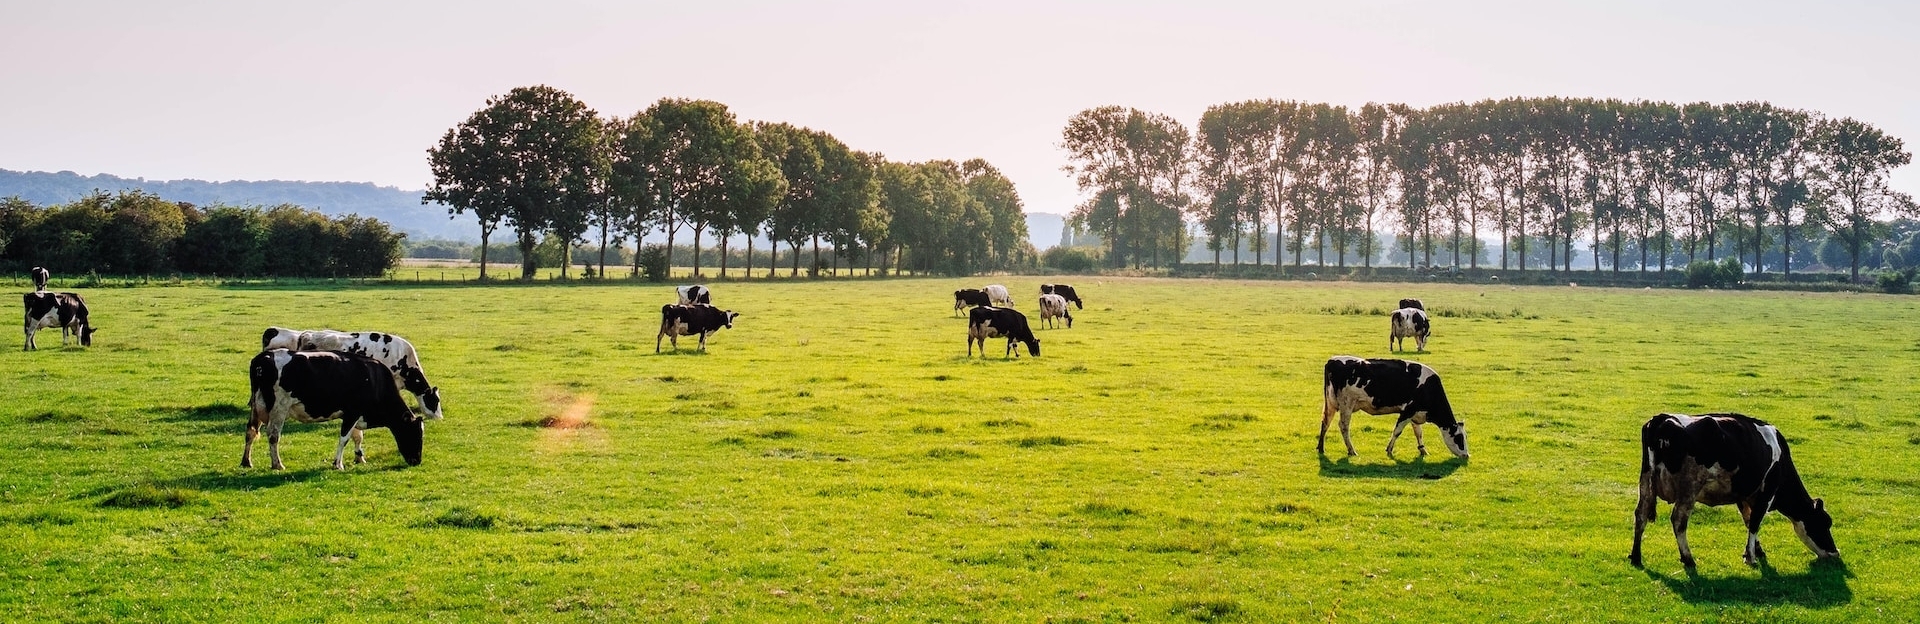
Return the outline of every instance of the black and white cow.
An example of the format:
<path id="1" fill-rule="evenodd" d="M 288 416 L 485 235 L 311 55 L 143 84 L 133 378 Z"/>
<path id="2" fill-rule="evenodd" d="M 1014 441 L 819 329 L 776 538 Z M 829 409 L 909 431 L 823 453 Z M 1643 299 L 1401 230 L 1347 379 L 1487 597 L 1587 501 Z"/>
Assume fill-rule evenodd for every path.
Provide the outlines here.
<path id="1" fill-rule="evenodd" d="M 411 342 L 395 334 L 379 332 L 344 332 L 333 330 L 296 330 L 279 327 L 270 327 L 262 334 L 262 351 L 280 348 L 299 351 L 342 351 L 370 357 L 383 363 L 391 369 L 399 388 L 414 395 L 427 419 L 437 420 L 443 417 L 440 391 L 427 380 L 416 349 Z"/>
<path id="2" fill-rule="evenodd" d="M 723 310 L 707 305 L 663 305 L 662 310 L 662 322 L 656 338 L 656 353 L 660 353 L 660 339 L 665 336 L 671 339 L 673 348 L 677 351 L 677 337 L 699 335 L 699 350 L 704 351 L 708 336 L 724 328 L 731 329 L 735 319 L 741 314 L 728 310 Z"/>
<path id="3" fill-rule="evenodd" d="M 1013 303 L 1009 292 L 1004 285 L 991 284 L 983 287 L 982 289 L 988 296 L 991 305 L 1002 307 L 1011 307 Z"/>
<path id="4" fill-rule="evenodd" d="M 1465 424 L 1456 417 L 1445 394 L 1439 375 L 1431 368 L 1417 362 L 1392 359 L 1369 360 L 1351 356 L 1334 356 L 1327 361 L 1324 371 L 1324 398 L 1323 417 L 1317 449 L 1324 455 L 1324 442 L 1328 426 L 1335 414 L 1339 414 L 1340 432 L 1350 457 L 1356 455 L 1349 432 L 1350 415 L 1356 410 L 1375 415 L 1400 414 L 1387 446 L 1387 453 L 1391 458 L 1398 438 L 1408 424 L 1412 423 L 1420 455 L 1426 454 L 1420 425 L 1431 423 L 1437 427 L 1448 449 L 1458 457 L 1468 458 Z"/>
<path id="5" fill-rule="evenodd" d="M 1657 517 L 1656 498 L 1673 504 L 1671 520 L 1682 564 L 1690 569 L 1696 566 L 1685 533 L 1695 503 L 1713 506 L 1737 504 L 1748 531 L 1744 560 L 1753 566 L 1766 558 L 1757 537 L 1761 523 L 1768 511 L 1778 511 L 1790 520 L 1803 543 L 1820 559 L 1840 555 L 1831 532 L 1832 520 L 1821 499 L 1810 497 L 1794 464 L 1785 438 L 1772 424 L 1739 414 L 1706 414 L 1695 416 L 1660 413 L 1642 426 L 1642 457 L 1631 564 L 1641 566 L 1641 543 L 1645 526 Z"/>
<path id="6" fill-rule="evenodd" d="M 278 447 L 281 432 L 287 419 L 308 423 L 341 420 L 341 429 L 333 464 L 336 469 L 344 469 L 344 451 L 350 439 L 355 445 L 355 463 L 365 463 L 361 429 L 388 427 L 405 462 L 414 467 L 421 463 L 424 421 L 412 413 L 398 391 L 391 372 L 384 363 L 364 356 L 339 352 L 305 352 L 275 349 L 259 353 L 249 364 L 251 414 L 240 466 L 251 467 L 251 451 L 262 427 L 266 430 L 272 469 L 284 469 Z"/>
<path id="7" fill-rule="evenodd" d="M 1068 329 L 1072 327 L 1073 320 L 1067 306 L 1067 299 L 1058 294 L 1042 294 L 1039 300 L 1040 315 L 1044 326 L 1052 327 L 1058 324 L 1056 318 L 1064 318 Z"/>
<path id="8" fill-rule="evenodd" d="M 62 346 L 66 345 L 70 334 L 76 336 L 81 346 L 91 346 L 91 336 L 98 330 L 90 325 L 87 305 L 81 295 L 74 293 L 35 292 L 23 294 L 24 320 L 23 329 L 25 336 L 23 350 L 37 350 L 35 335 L 38 330 L 59 327 L 62 331 Z"/>
<path id="9" fill-rule="evenodd" d="M 982 357 L 986 355 L 985 342 L 987 338 L 1007 338 L 1006 357 L 1017 357 L 1018 353 L 1015 349 L 1015 341 L 1025 342 L 1031 355 L 1038 357 L 1040 353 L 1040 341 L 1033 333 L 1024 314 L 1014 309 L 983 306 L 970 309 L 968 332 L 968 356 L 972 357 L 974 344 L 979 343 Z"/>
<path id="10" fill-rule="evenodd" d="M 1075 304 L 1076 308 L 1080 309 L 1084 309 L 1083 301 L 1080 299 L 1072 286 L 1065 284 L 1041 284 L 1041 294 L 1057 294 L 1069 301 Z"/>
<path id="11" fill-rule="evenodd" d="M 703 285 L 688 285 L 675 287 L 678 297 L 678 305 L 693 305 L 698 304 L 711 305 L 710 290 Z"/>
<path id="12" fill-rule="evenodd" d="M 31 268 L 30 272 L 34 286 L 34 292 L 45 292 L 50 279 L 50 272 L 45 268 L 36 266 Z"/>
<path id="13" fill-rule="evenodd" d="M 1425 352 L 1427 342 L 1430 336 L 1430 324 L 1426 312 L 1420 308 L 1406 307 L 1390 314 L 1390 333 L 1389 344 L 1390 352 L 1404 351 L 1404 338 L 1415 337 L 1418 351 Z"/>
<path id="14" fill-rule="evenodd" d="M 1421 300 L 1412 298 L 1404 298 L 1399 300 L 1398 309 L 1413 308 L 1423 310 L 1425 310 L 1423 302 Z"/>
<path id="15" fill-rule="evenodd" d="M 963 289 L 954 291 L 954 310 L 957 312 L 969 306 L 987 306 L 992 304 L 985 290 L 975 289 Z"/>

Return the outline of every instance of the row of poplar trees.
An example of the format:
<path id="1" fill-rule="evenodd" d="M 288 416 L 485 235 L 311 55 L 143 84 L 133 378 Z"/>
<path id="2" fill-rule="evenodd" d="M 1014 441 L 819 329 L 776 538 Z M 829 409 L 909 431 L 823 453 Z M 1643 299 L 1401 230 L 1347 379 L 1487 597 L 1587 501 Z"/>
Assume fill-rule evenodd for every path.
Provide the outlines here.
<path id="1" fill-rule="evenodd" d="M 1431 263 L 1435 247 L 1451 251 L 1452 263 L 1478 267 L 1481 235 L 1497 235 L 1503 249 L 1499 267 L 1526 269 L 1528 243 L 1550 245 L 1547 270 L 1570 270 L 1577 240 L 1590 243 L 1596 271 L 1605 253 L 1618 272 L 1623 249 L 1639 255 L 1639 270 L 1666 269 L 1670 258 L 1714 258 L 1728 250 L 1759 272 L 1767 245 L 1776 244 L 1791 258 L 1793 240 L 1811 227 L 1837 238 L 1852 259 L 1851 276 L 1858 280 L 1861 257 L 1887 218 L 1915 215 L 1913 199 L 1888 187 L 1888 174 L 1912 160 L 1901 141 L 1864 122 L 1755 102 L 1724 104 L 1553 98 L 1516 98 L 1415 108 L 1398 104 L 1368 104 L 1357 109 L 1321 103 L 1261 100 L 1211 106 L 1194 132 L 1166 115 L 1113 106 L 1086 110 L 1070 118 L 1063 134 L 1071 171 L 1087 197 L 1070 220 L 1103 236 L 1112 262 L 1158 263 L 1163 254 L 1177 263 L 1195 236 L 1205 236 L 1217 263 L 1222 249 L 1240 250 L 1243 236 L 1257 253 L 1272 238 L 1298 267 L 1305 251 L 1324 267 L 1330 250 L 1343 268 L 1350 250 L 1370 267 L 1383 233 L 1407 251 L 1408 264 Z M 1734 240 L 1735 250 L 1717 249 L 1720 240 Z"/>
<path id="2" fill-rule="evenodd" d="M 669 250 L 683 231 L 691 232 L 697 276 L 703 238 L 718 239 L 720 270 L 725 274 L 729 239 L 746 234 L 750 263 L 754 237 L 765 237 L 775 248 L 786 243 L 797 276 L 803 245 L 811 245 L 814 267 L 821 266 L 821 243 L 838 256 L 921 271 L 967 273 L 1032 261 L 1022 204 L 1011 182 L 985 160 L 900 163 L 853 149 L 827 133 L 781 123 L 739 122 L 723 104 L 707 100 L 665 99 L 629 117 L 604 118 L 565 91 L 533 85 L 493 98 L 465 121 L 449 130 L 428 154 L 435 180 L 422 200 L 446 203 L 452 213 L 474 212 L 481 225 L 483 280 L 486 243 L 503 224 L 512 232 L 523 254 L 522 279 L 534 276 L 537 239 L 542 234 L 571 242 L 599 242 L 599 274 L 604 276 L 607 244 L 664 232 Z M 641 254 L 635 254 L 634 274 L 641 272 Z"/>

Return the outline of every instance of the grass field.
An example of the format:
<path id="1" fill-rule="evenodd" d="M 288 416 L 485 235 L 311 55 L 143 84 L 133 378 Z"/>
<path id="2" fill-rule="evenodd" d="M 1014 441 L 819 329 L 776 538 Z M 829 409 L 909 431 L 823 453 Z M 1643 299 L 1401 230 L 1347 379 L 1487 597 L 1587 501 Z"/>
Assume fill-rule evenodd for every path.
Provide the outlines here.
<path id="1" fill-rule="evenodd" d="M 1875 295 L 1079 278 L 1072 281 L 1089 303 L 1072 330 L 1042 330 L 1043 358 L 968 358 L 948 293 L 984 279 L 720 284 L 714 301 L 744 314 L 702 354 L 651 351 L 666 286 L 378 287 L 320 290 L 141 288 L 87 291 L 98 333 L 92 349 L 62 348 L 44 332 L 37 353 L 0 348 L 0 621 L 414 621 L 541 620 L 912 621 L 1890 621 L 1920 618 L 1920 403 L 1916 299 Z M 428 423 L 425 464 L 404 469 L 385 431 L 368 432 L 370 464 L 330 471 L 333 425 L 290 425 L 282 446 L 289 470 L 240 469 L 247 364 L 266 325 L 390 330 L 412 339 L 445 398 L 447 419 Z M 1699 575 L 1683 574 L 1664 518 L 1649 529 L 1647 569 L 1628 566 L 1640 423 L 1658 411 L 1743 411 L 1781 426 L 1813 494 L 1826 498 L 1845 563 L 1816 565 L 1778 514 L 1762 528 L 1773 566 L 1756 571 L 1740 562 L 1744 531 L 1731 507 L 1697 512 L 1691 533 Z M 1400 296 L 1421 296 L 1437 314 L 1430 352 L 1412 357 L 1438 368 L 1469 431 L 1472 462 L 1453 460 L 1436 440 L 1428 461 L 1384 456 L 1391 417 L 1356 416 L 1354 460 L 1316 456 L 1320 366 L 1330 354 L 1386 356 L 1386 309 Z M 1003 279 L 1036 321 L 1037 277 Z"/>

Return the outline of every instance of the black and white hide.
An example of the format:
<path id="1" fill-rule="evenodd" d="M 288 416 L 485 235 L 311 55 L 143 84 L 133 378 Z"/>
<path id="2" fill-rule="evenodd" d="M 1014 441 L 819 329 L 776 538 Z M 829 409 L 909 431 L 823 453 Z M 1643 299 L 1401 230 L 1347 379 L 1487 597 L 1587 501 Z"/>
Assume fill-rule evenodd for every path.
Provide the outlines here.
<path id="1" fill-rule="evenodd" d="M 1399 300 L 1398 305 L 1399 309 L 1411 308 L 1425 310 L 1424 304 L 1420 299 L 1410 298 L 1404 298 Z"/>
<path id="2" fill-rule="evenodd" d="M 280 327 L 270 327 L 262 334 L 262 350 L 283 349 L 302 351 L 342 351 L 370 357 L 388 366 L 401 390 L 413 394 L 426 418 L 434 421 L 443 417 L 440 391 L 428 381 L 416 349 L 411 342 L 395 334 L 380 332 L 345 332 L 327 329 L 315 330 L 297 330 Z"/>
<path id="3" fill-rule="evenodd" d="M 30 273 L 34 287 L 34 292 L 42 292 L 46 291 L 50 278 L 50 272 L 45 268 L 36 266 L 30 269 Z"/>
<path id="4" fill-rule="evenodd" d="M 61 328 L 63 346 L 67 345 L 69 335 L 77 336 L 80 346 L 91 346 L 91 336 L 98 330 L 90 325 L 88 307 L 80 294 L 66 292 L 58 293 L 40 291 L 23 295 L 24 318 L 23 331 L 25 336 L 23 350 L 37 350 L 35 335 L 41 329 Z"/>
<path id="5" fill-rule="evenodd" d="M 1055 319 L 1064 318 L 1068 328 L 1072 327 L 1073 319 L 1067 307 L 1067 301 L 1063 296 L 1056 294 L 1042 294 L 1039 300 L 1040 315 L 1044 326 L 1052 328 L 1058 325 Z"/>
<path id="6" fill-rule="evenodd" d="M 1323 454 L 1327 429 L 1335 414 L 1339 415 L 1340 432 L 1349 456 L 1356 455 L 1349 431 L 1351 413 L 1359 411 L 1374 415 L 1400 414 L 1386 449 L 1391 458 L 1397 440 L 1408 424 L 1412 423 L 1420 455 L 1426 455 L 1420 424 L 1435 424 L 1449 450 L 1458 457 L 1468 458 L 1468 450 L 1464 423 L 1455 416 L 1436 371 L 1419 362 L 1391 359 L 1368 360 L 1351 356 L 1333 356 L 1325 364 L 1323 417 L 1317 449 Z"/>
<path id="7" fill-rule="evenodd" d="M 1390 335 L 1389 344 L 1390 352 L 1404 352 L 1404 339 L 1410 337 L 1415 338 L 1418 352 L 1425 352 L 1427 342 L 1430 336 L 1430 323 L 1424 310 L 1412 307 L 1408 307 L 1393 312 L 1390 316 Z"/>
<path id="8" fill-rule="evenodd" d="M 962 289 L 954 291 L 954 309 L 956 313 L 970 306 L 987 306 L 992 304 L 985 290 L 975 289 Z"/>
<path id="9" fill-rule="evenodd" d="M 365 463 L 365 454 L 360 431 L 367 428 L 389 428 L 401 457 L 412 467 L 421 463 L 424 422 L 407 407 L 387 366 L 372 358 L 344 352 L 304 352 L 275 349 L 256 354 L 249 366 L 251 415 L 240 466 L 250 467 L 253 444 L 264 427 L 268 438 L 271 467 L 276 470 L 285 468 L 278 449 L 280 435 L 287 419 L 308 423 L 341 420 L 341 428 L 333 464 L 336 469 L 344 469 L 344 451 L 350 440 L 355 444 L 355 463 Z"/>
<path id="10" fill-rule="evenodd" d="M 990 305 L 1000 307 L 1011 307 L 1013 304 L 1009 291 L 1002 285 L 992 284 L 984 286 L 982 290 L 988 295 Z"/>
<path id="11" fill-rule="evenodd" d="M 1038 357 L 1040 353 L 1040 341 L 1033 333 L 1024 314 L 1014 309 L 983 306 L 969 310 L 968 341 L 968 356 L 972 357 L 975 344 L 979 345 L 982 357 L 986 355 L 985 340 L 989 338 L 1006 338 L 1006 357 L 1017 357 L 1018 353 L 1015 349 L 1015 341 L 1025 342 L 1031 355 Z"/>
<path id="12" fill-rule="evenodd" d="M 734 321 L 740 314 L 729 310 L 723 310 L 706 305 L 665 305 L 662 309 L 662 320 L 659 332 L 656 337 L 656 353 L 660 353 L 660 341 L 662 337 L 671 338 L 673 348 L 677 351 L 677 337 L 699 335 L 699 350 L 704 351 L 708 336 L 724 328 L 728 329 L 732 328 Z"/>
<path id="13" fill-rule="evenodd" d="M 1738 505 L 1748 532 L 1744 555 L 1746 563 L 1756 566 L 1766 558 L 1757 536 L 1762 521 L 1769 511 L 1777 511 L 1790 520 L 1801 541 L 1820 559 L 1839 555 L 1831 530 L 1833 522 L 1821 499 L 1810 497 L 1793 462 L 1787 441 L 1777 428 L 1765 422 L 1739 414 L 1725 413 L 1692 416 L 1662 413 L 1643 424 L 1639 494 L 1630 562 L 1638 567 L 1642 562 L 1641 544 L 1645 526 L 1656 518 L 1657 499 L 1673 504 L 1671 520 L 1682 564 L 1691 570 L 1696 564 L 1687 541 L 1687 525 L 1695 505 Z"/>
<path id="14" fill-rule="evenodd" d="M 1077 309 L 1084 309 L 1084 305 L 1081 299 L 1077 294 L 1072 286 L 1065 284 L 1041 284 L 1041 294 L 1057 294 L 1069 301 L 1075 304 Z"/>
<path id="15" fill-rule="evenodd" d="M 676 287 L 676 292 L 678 296 L 678 305 L 711 305 L 710 290 L 703 285 L 686 285 Z"/>

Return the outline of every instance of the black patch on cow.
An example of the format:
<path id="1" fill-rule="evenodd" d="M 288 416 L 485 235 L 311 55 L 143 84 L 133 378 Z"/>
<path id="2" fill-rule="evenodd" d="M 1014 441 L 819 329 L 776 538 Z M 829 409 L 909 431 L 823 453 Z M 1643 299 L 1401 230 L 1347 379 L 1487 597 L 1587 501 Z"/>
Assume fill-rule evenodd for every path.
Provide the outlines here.
<path id="1" fill-rule="evenodd" d="M 278 333 L 278 328 L 269 328 L 263 332 L 261 340 L 261 348 L 263 351 L 267 349 L 268 345 L 271 344 L 272 340 Z"/>
<path id="2" fill-rule="evenodd" d="M 1411 308 L 1425 310 L 1422 300 L 1410 298 L 1404 298 L 1399 300 L 1398 308 L 1401 309 Z"/>
<path id="3" fill-rule="evenodd" d="M 393 435 L 400 453 L 410 466 L 421 462 L 421 420 L 413 414 L 400 394 L 392 372 L 385 364 L 368 357 L 344 352 L 299 352 L 277 349 L 257 354 L 248 367 L 253 396 L 264 403 L 262 413 L 272 411 L 276 385 L 301 403 L 308 416 L 324 419 L 339 411 L 342 422 L 340 436 L 346 436 L 357 423 L 364 428 L 388 428 Z M 275 354 L 285 354 L 288 359 L 284 366 L 275 366 Z"/>
<path id="4" fill-rule="evenodd" d="M 1645 526 L 1654 519 L 1656 498 L 1676 504 L 1675 511 L 1697 504 L 1713 506 L 1732 504 L 1742 506 L 1749 534 L 1755 537 L 1767 512 L 1776 511 L 1803 526 L 1809 539 L 1822 550 L 1838 553 L 1831 531 L 1833 521 L 1822 500 L 1811 497 L 1797 471 L 1786 436 L 1765 421 L 1734 413 L 1709 413 L 1691 417 L 1659 413 L 1642 426 L 1640 498 L 1636 513 L 1635 540 L 1629 560 L 1637 566 L 1641 563 L 1641 539 Z M 1714 469 L 1727 480 L 1725 491 L 1697 480 L 1707 469 Z M 1750 563 L 1764 558 L 1764 550 L 1747 553 Z M 1686 530 L 1685 517 L 1675 521 L 1676 532 Z M 1695 562 L 1683 552 L 1682 563 L 1691 569 Z M 1688 472 L 1689 463 L 1702 472 Z"/>
<path id="5" fill-rule="evenodd" d="M 1084 309 L 1083 302 L 1077 294 L 1072 286 L 1065 284 L 1042 284 L 1041 289 L 1042 294 L 1056 294 L 1060 295 L 1068 301 L 1074 303 L 1077 309 Z"/>
<path id="6" fill-rule="evenodd" d="M 660 349 L 660 337 L 675 337 L 675 345 L 677 349 L 677 337 L 698 335 L 700 339 L 700 349 L 704 350 L 707 335 L 725 328 L 731 328 L 733 321 L 741 314 L 728 310 L 722 310 L 709 305 L 687 305 L 667 304 L 662 306 L 662 319 L 659 332 L 656 337 L 656 354 Z M 683 331 L 679 325 L 683 324 L 687 326 Z"/>
<path id="7" fill-rule="evenodd" d="M 979 306 L 969 311 L 969 353 L 976 342 L 980 344 L 984 356 L 985 338 L 1003 337 L 1007 339 L 1007 348 L 1010 353 L 1016 340 L 1026 344 L 1031 355 L 1038 357 L 1040 353 L 1040 341 L 1033 333 L 1025 315 L 1014 309 Z"/>
<path id="8" fill-rule="evenodd" d="M 956 307 L 969 306 L 987 306 L 991 304 L 990 298 L 984 290 L 978 289 L 963 289 L 954 291 L 954 295 L 956 302 Z"/>

